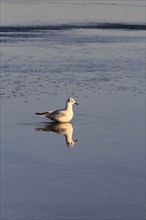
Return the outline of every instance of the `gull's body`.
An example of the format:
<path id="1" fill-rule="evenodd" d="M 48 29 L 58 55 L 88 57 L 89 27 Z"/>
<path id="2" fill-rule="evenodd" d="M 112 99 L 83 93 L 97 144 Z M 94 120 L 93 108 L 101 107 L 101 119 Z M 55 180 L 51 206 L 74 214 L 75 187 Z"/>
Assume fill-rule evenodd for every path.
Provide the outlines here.
<path id="1" fill-rule="evenodd" d="M 52 121 L 59 122 L 68 122 L 72 120 L 73 116 L 73 105 L 76 104 L 77 104 L 73 98 L 68 98 L 70 99 L 67 99 L 66 103 L 66 107 L 63 109 L 58 110 L 54 111 L 50 111 L 46 112 L 35 113 L 35 114 L 51 119 Z"/>

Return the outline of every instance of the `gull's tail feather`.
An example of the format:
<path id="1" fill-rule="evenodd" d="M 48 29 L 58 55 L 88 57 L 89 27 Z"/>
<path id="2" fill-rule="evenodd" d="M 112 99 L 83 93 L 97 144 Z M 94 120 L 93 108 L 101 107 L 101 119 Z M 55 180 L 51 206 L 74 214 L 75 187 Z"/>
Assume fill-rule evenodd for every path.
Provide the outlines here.
<path id="1" fill-rule="evenodd" d="M 52 113 L 52 111 L 47 111 L 49 112 L 36 112 L 35 114 L 40 116 L 50 118 L 50 113 Z"/>
<path id="2" fill-rule="evenodd" d="M 49 113 L 50 112 L 38 112 L 34 114 L 38 115 L 45 115 Z"/>

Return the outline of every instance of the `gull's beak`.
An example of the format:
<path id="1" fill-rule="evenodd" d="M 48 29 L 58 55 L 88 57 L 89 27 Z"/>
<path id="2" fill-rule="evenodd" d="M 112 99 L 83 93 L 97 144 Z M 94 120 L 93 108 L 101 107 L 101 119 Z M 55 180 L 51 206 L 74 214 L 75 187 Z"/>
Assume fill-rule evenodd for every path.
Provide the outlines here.
<path id="1" fill-rule="evenodd" d="M 74 104 L 79 105 L 76 101 Z"/>

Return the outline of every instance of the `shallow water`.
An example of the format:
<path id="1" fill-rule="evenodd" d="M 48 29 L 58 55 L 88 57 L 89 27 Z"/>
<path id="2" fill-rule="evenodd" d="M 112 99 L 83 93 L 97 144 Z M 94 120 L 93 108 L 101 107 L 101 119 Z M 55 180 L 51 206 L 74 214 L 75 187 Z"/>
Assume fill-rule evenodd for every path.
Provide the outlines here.
<path id="1" fill-rule="evenodd" d="M 102 5 L 100 1 L 46 1 L 2 1 L 3 15 L 2 13 L 1 43 L 1 130 L 1 220 L 66 220 L 70 219 L 122 220 L 145 219 L 145 106 L 145 46 L 144 1 L 102 1 Z M 74 107 L 74 117 L 71 123 L 63 124 L 55 124 L 44 118 L 38 117 L 33 113 L 40 111 L 53 110 L 64 107 L 67 96 L 73 96 L 80 105 Z M 40 12 L 45 8 L 44 13 Z"/>
<path id="2" fill-rule="evenodd" d="M 3 124 L 2 129 L 2 145 L 1 149 L 2 157 L 2 197 L 2 219 L 90 219 L 144 219 L 144 193 L 145 189 L 144 184 L 145 180 L 144 175 L 145 171 L 144 126 L 144 99 L 132 97 L 116 97 L 104 95 L 100 96 L 95 95 L 91 95 L 89 99 L 82 97 L 78 99 L 80 105 L 75 108 L 75 116 L 71 123 L 73 127 L 73 140 L 79 140 L 73 145 L 66 145 L 64 134 L 59 134 L 50 130 L 47 120 L 34 115 L 35 110 L 47 106 L 49 102 L 55 108 L 55 103 L 60 103 L 62 98 L 59 96 L 48 98 L 48 103 L 44 100 L 27 103 L 24 104 L 20 101 L 19 109 L 16 109 L 16 104 L 11 104 L 3 105 L 4 111 L 2 120 Z M 8 111 L 11 107 L 11 113 Z"/>

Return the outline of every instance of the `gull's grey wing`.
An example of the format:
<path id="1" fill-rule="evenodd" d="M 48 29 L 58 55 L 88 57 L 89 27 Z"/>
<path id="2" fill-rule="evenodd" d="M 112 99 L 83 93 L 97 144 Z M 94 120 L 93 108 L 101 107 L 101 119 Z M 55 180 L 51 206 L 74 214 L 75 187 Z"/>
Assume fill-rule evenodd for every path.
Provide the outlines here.
<path id="1" fill-rule="evenodd" d="M 50 115 L 50 117 L 56 119 L 67 116 L 66 112 L 63 110 L 59 110 L 52 112 Z"/>
<path id="2" fill-rule="evenodd" d="M 55 121 L 59 121 L 59 119 L 66 116 L 66 112 L 63 110 L 59 110 L 55 111 L 49 114 L 49 118 Z"/>

